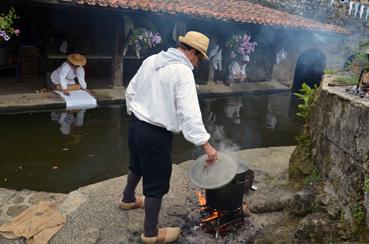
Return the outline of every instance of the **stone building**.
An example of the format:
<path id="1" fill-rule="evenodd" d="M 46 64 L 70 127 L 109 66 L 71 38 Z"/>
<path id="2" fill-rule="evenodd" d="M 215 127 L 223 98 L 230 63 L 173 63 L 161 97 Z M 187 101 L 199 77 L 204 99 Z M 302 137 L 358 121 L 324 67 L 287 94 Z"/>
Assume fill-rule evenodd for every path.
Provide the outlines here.
<path id="1" fill-rule="evenodd" d="M 232 35 L 244 32 L 251 36 L 251 40 L 258 43 L 255 52 L 250 55 L 250 62 L 247 67 L 249 81 L 255 82 L 276 80 L 290 87 L 298 87 L 302 82 L 319 83 L 323 70 L 341 68 L 352 52 L 342 48 L 350 33 L 347 29 L 335 25 L 325 24 L 309 19 L 270 8 L 247 1 L 237 0 L 224 1 L 218 0 L 211 1 L 191 0 L 185 1 L 175 0 L 171 1 L 79 0 L 28 0 L 26 1 L 8 1 L 1 5 L 1 11 L 14 6 L 19 16 L 23 31 L 20 43 L 13 43 L 12 48 L 13 55 L 23 49 L 32 49 L 34 63 L 38 65 L 31 65 L 22 59 L 21 67 L 33 66 L 33 75 L 31 78 L 36 79 L 39 85 L 44 83 L 45 75 L 62 62 L 67 54 L 59 52 L 63 42 L 68 44 L 67 52 L 80 52 L 86 55 L 88 60 L 86 71 L 90 83 L 98 87 L 126 85 L 146 56 L 176 44 L 173 32 L 176 23 L 180 23 L 188 30 L 196 30 L 207 34 L 211 39 L 211 49 L 214 45 L 215 41 L 224 48 L 223 57 L 223 70 L 209 78 L 209 63 L 205 63 L 194 74 L 199 84 L 209 81 L 226 79 L 227 67 L 231 59 L 225 43 Z M 122 55 L 128 43 L 128 29 L 132 26 L 156 29 L 161 34 L 163 42 L 155 48 L 148 50 L 138 58 L 129 46 L 126 55 Z"/>

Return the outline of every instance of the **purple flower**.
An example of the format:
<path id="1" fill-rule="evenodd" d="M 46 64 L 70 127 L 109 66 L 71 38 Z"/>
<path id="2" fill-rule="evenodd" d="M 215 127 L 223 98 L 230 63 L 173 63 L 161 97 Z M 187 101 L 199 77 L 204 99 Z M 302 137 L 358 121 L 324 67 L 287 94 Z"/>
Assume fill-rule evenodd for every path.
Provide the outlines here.
<path id="1" fill-rule="evenodd" d="M 227 41 L 226 46 L 231 49 L 231 55 L 233 58 L 236 54 L 247 55 L 248 55 L 254 52 L 257 45 L 257 43 L 255 42 L 251 42 L 251 36 L 250 36 L 246 34 L 238 34 L 234 35 Z"/>
<path id="2" fill-rule="evenodd" d="M 20 33 L 20 30 L 19 29 L 15 29 L 14 32 L 17 37 Z"/>

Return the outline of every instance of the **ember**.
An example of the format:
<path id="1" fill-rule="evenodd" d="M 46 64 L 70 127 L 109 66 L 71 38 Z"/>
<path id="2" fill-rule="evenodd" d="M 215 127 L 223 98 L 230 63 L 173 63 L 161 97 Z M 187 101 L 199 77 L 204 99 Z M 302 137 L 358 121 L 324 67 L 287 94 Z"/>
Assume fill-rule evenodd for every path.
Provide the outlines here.
<path id="1" fill-rule="evenodd" d="M 206 232 L 214 234 L 216 239 L 220 236 L 224 236 L 231 232 L 231 231 L 235 231 L 240 228 L 244 226 L 244 217 L 242 206 L 234 210 L 225 210 L 219 211 L 215 209 L 211 208 L 206 205 L 206 199 L 203 192 L 197 192 L 198 200 L 200 209 L 201 219 L 199 225 Z"/>

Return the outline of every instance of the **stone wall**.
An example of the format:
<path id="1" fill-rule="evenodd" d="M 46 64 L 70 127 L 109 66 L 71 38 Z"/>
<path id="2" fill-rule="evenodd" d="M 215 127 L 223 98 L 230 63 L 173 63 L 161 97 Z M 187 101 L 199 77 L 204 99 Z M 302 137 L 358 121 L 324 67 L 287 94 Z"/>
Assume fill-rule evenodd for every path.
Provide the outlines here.
<path id="1" fill-rule="evenodd" d="M 341 221 L 349 226 L 363 224 L 365 215 L 369 217 L 369 205 L 365 202 L 369 189 L 364 183 L 369 180 L 369 171 L 368 167 L 369 161 L 369 98 L 361 98 L 357 96 L 346 94 L 345 87 L 339 86 L 330 87 L 328 84 L 334 81 L 338 77 L 330 76 L 325 76 L 321 86 L 316 94 L 312 109 L 309 123 L 307 127 L 310 136 L 311 150 L 310 163 L 306 164 L 308 162 L 303 158 L 295 156 L 304 151 L 304 147 L 298 146 L 290 163 L 290 167 L 295 169 L 300 168 L 300 171 L 290 171 L 290 176 L 299 181 L 304 179 L 303 174 L 314 174 L 312 169 L 308 172 L 303 172 L 303 170 L 311 166 L 316 169 L 321 179 L 322 193 L 316 197 L 323 203 L 324 207 L 331 217 Z M 367 228 L 369 226 L 368 220 L 366 221 Z"/>
<path id="2" fill-rule="evenodd" d="M 344 219 L 350 223 L 355 221 L 354 214 L 363 207 L 364 191 L 364 179 L 368 179 L 369 175 L 368 164 L 369 166 L 369 99 L 356 97 L 346 94 L 343 87 L 330 87 L 326 84 L 332 81 L 335 77 L 326 77 L 314 103 L 314 107 L 309 125 L 311 141 L 313 146 L 312 156 L 323 180 L 325 193 L 329 196 L 327 204 L 328 209 L 338 206 Z M 365 206 L 367 215 L 369 212 L 369 206 Z"/>

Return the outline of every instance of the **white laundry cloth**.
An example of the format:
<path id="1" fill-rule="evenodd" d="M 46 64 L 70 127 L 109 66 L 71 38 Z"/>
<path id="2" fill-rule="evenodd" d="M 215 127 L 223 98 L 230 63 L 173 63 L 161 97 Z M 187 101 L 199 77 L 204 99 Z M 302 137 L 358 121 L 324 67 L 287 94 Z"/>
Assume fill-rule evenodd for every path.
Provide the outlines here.
<path id="1" fill-rule="evenodd" d="M 355 18 L 356 18 L 359 11 L 360 2 L 356 2 L 358 3 L 355 3 L 355 13 L 354 14 Z"/>
<path id="2" fill-rule="evenodd" d="M 219 45 L 216 45 L 209 53 L 209 59 L 213 60 L 212 61 L 213 66 L 215 70 L 217 70 L 221 71 L 222 69 L 222 50 Z"/>
<path id="3" fill-rule="evenodd" d="M 173 28 L 172 33 L 172 37 L 175 42 L 178 42 L 178 36 L 183 35 L 187 32 L 187 26 L 185 22 L 177 21 L 176 21 Z"/>
<path id="4" fill-rule="evenodd" d="M 278 64 L 287 58 L 287 50 L 286 52 L 285 48 L 282 48 L 276 55 L 276 63 Z"/>
<path id="5" fill-rule="evenodd" d="M 59 94 L 66 102 L 66 108 L 71 110 L 78 109 L 86 109 L 95 108 L 97 105 L 96 99 L 91 95 L 87 92 L 82 90 L 78 90 L 74 91 L 70 91 L 70 95 L 68 96 L 64 94 L 60 91 L 55 91 L 55 93 Z"/>
<path id="6" fill-rule="evenodd" d="M 360 18 L 361 20 L 364 12 L 365 6 L 365 5 L 362 4 L 360 8 Z"/>
<path id="7" fill-rule="evenodd" d="M 349 14 L 350 16 L 353 8 L 354 1 L 350 1 L 349 6 Z"/>
<path id="8" fill-rule="evenodd" d="M 60 48 L 59 46 L 59 51 L 65 54 L 67 53 L 68 46 L 68 42 L 66 41 L 62 41 Z"/>

